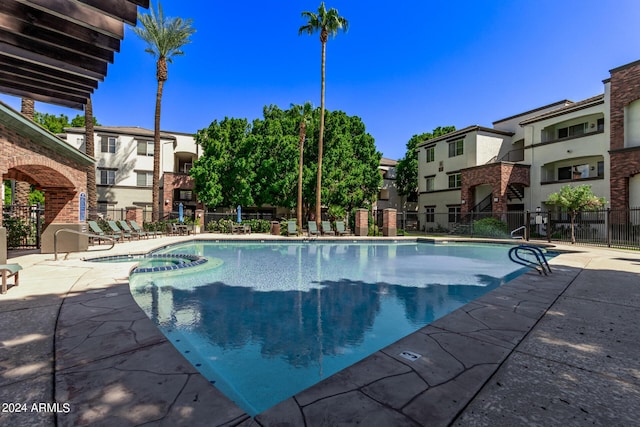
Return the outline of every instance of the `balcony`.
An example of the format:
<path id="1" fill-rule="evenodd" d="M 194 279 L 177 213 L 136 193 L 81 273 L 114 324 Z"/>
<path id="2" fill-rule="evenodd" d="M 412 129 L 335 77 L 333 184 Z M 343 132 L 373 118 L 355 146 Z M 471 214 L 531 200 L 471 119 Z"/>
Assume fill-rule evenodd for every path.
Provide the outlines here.
<path id="1" fill-rule="evenodd" d="M 564 183 L 604 179 L 604 160 L 603 156 L 586 157 L 563 160 L 543 165 L 541 168 L 541 185 L 559 183 Z"/>
<path id="2" fill-rule="evenodd" d="M 601 113 L 576 118 L 551 125 L 546 127 L 541 130 L 541 144 L 550 143 L 580 138 L 604 132 L 604 115 Z"/>

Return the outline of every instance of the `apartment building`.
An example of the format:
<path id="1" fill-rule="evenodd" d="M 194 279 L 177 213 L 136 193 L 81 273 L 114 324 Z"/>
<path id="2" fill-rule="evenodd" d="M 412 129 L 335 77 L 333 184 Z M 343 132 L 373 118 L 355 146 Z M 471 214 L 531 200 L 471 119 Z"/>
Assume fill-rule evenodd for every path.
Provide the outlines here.
<path id="1" fill-rule="evenodd" d="M 605 93 L 577 102 L 564 100 L 493 122 L 493 127 L 471 126 L 418 145 L 419 171 L 419 211 L 424 222 L 421 227 L 427 229 L 437 225 L 434 213 L 448 213 L 446 222 L 454 223 L 467 212 L 498 212 L 547 210 L 548 196 L 568 184 L 589 184 L 595 194 L 608 200 L 612 209 L 626 209 L 640 206 L 640 61 L 610 70 L 610 78 L 603 81 Z"/>
<path id="2" fill-rule="evenodd" d="M 137 127 L 119 127 L 95 126 L 94 131 L 98 212 L 106 216 L 118 211 L 123 211 L 128 207 L 141 207 L 151 211 L 152 207 L 152 189 L 154 150 L 154 131 Z M 191 134 L 172 132 L 162 132 L 160 157 L 161 171 L 160 179 L 161 203 L 160 210 L 166 213 L 178 210 L 178 206 L 181 202 L 186 212 L 192 212 L 203 206 L 197 201 L 193 188 L 194 184 L 188 173 L 199 153 L 199 148 Z M 67 142 L 81 151 L 86 152 L 85 128 L 66 128 L 63 137 Z"/>

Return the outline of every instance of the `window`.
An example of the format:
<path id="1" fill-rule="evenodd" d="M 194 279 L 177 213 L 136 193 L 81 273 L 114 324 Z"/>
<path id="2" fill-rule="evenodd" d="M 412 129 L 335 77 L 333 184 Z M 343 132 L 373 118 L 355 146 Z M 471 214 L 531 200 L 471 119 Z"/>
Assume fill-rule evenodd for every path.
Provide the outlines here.
<path id="1" fill-rule="evenodd" d="M 558 129 L 558 139 L 577 136 L 581 135 L 585 133 L 588 125 L 589 124 L 585 122 L 579 124 Z"/>
<path id="2" fill-rule="evenodd" d="M 574 180 L 581 179 L 589 177 L 589 166 L 587 163 L 582 165 L 578 165 L 562 167 L 558 167 L 558 180 Z"/>
<path id="3" fill-rule="evenodd" d="M 154 154 L 154 142 L 152 141 L 137 141 L 137 154 L 143 156 L 153 156 Z"/>
<path id="4" fill-rule="evenodd" d="M 151 172 L 137 172 L 137 186 L 140 187 L 151 187 L 153 182 L 153 173 Z"/>
<path id="5" fill-rule="evenodd" d="M 379 195 L 379 200 L 389 200 L 389 190 L 387 189 L 381 189 Z"/>
<path id="6" fill-rule="evenodd" d="M 600 131 L 604 131 L 604 118 L 599 118 L 597 121 L 597 130 Z"/>
<path id="7" fill-rule="evenodd" d="M 604 177 L 604 161 L 598 161 L 597 164 L 597 176 L 600 177 Z"/>
<path id="8" fill-rule="evenodd" d="M 179 199 L 182 200 L 192 200 L 192 194 L 193 194 L 191 190 L 180 190 L 179 193 Z"/>
<path id="9" fill-rule="evenodd" d="M 435 177 L 427 177 L 426 180 L 426 191 L 429 192 L 434 191 L 434 187 Z"/>
<path id="10" fill-rule="evenodd" d="M 427 163 L 434 162 L 435 158 L 435 147 L 433 146 L 426 148 L 426 161 Z"/>
<path id="11" fill-rule="evenodd" d="M 461 175 L 462 174 L 458 173 L 456 174 L 452 174 L 448 176 L 448 188 L 460 188 L 461 186 Z"/>
<path id="12" fill-rule="evenodd" d="M 425 211 L 426 215 L 425 222 L 430 223 L 436 222 L 435 221 L 435 206 L 425 206 Z"/>
<path id="13" fill-rule="evenodd" d="M 460 216 L 460 206 L 452 206 L 448 208 L 448 222 L 451 223 L 457 223 Z"/>
<path id="14" fill-rule="evenodd" d="M 100 180 L 99 184 L 104 185 L 115 185 L 115 170 L 100 170 Z"/>
<path id="15" fill-rule="evenodd" d="M 116 143 L 117 139 L 114 137 L 109 137 L 103 136 L 101 139 L 101 152 L 106 153 L 115 153 L 116 151 Z"/>
<path id="16" fill-rule="evenodd" d="M 449 157 L 453 157 L 458 156 L 463 154 L 464 140 L 456 140 L 458 141 L 449 142 Z"/>
<path id="17" fill-rule="evenodd" d="M 183 173 L 188 174 L 193 165 L 192 163 L 184 163 L 183 166 Z"/>
<path id="18" fill-rule="evenodd" d="M 109 206 L 107 202 L 98 202 L 97 205 L 98 214 L 103 218 L 106 218 L 108 215 L 108 210 Z"/>

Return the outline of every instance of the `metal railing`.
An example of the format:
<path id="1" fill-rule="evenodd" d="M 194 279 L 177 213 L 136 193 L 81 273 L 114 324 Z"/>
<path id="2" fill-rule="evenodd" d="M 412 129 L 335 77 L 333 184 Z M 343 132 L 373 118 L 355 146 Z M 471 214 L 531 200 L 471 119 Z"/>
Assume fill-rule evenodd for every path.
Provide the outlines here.
<path id="1" fill-rule="evenodd" d="M 54 234 L 54 260 L 57 261 L 58 259 L 58 237 L 59 233 L 64 232 L 72 233 L 73 234 L 82 235 L 86 236 L 90 238 L 106 240 L 110 240 L 112 243 L 110 247 L 103 249 L 97 249 L 93 251 L 109 250 L 114 247 L 116 242 L 113 238 L 105 236 L 99 236 L 91 233 L 85 232 L 81 232 L 76 230 L 70 229 L 58 229 Z M 67 255 L 71 252 L 67 252 Z"/>

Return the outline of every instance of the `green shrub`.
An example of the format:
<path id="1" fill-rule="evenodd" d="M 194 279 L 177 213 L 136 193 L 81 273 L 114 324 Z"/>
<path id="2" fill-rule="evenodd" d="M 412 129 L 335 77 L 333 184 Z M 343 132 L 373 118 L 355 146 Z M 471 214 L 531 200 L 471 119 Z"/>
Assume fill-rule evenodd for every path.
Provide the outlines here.
<path id="1" fill-rule="evenodd" d="M 333 222 L 333 221 L 338 220 L 343 220 L 346 216 L 346 211 L 344 207 L 340 206 L 333 205 L 328 208 L 327 213 L 328 218 Z"/>
<path id="2" fill-rule="evenodd" d="M 473 222 L 473 234 L 476 235 L 488 237 L 503 237 L 509 234 L 507 232 L 508 226 L 505 222 L 492 217 L 487 217 Z"/>
<path id="3" fill-rule="evenodd" d="M 11 217 L 5 216 L 3 220 L 3 226 L 6 227 L 7 233 L 7 246 L 11 248 L 21 246 L 26 239 L 35 231 L 35 225 L 31 225 L 25 220 L 21 218 Z"/>
<path id="4" fill-rule="evenodd" d="M 264 219 L 251 219 L 243 221 L 243 223 L 250 226 L 252 233 L 269 233 L 271 229 L 271 221 Z"/>

